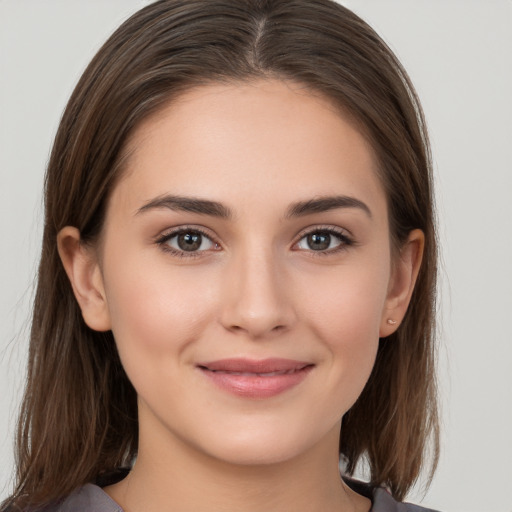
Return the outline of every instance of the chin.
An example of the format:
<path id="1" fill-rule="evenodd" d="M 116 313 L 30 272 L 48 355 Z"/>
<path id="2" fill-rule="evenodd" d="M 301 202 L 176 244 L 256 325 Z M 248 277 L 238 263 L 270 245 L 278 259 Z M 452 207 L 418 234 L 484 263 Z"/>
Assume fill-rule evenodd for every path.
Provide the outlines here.
<path id="1" fill-rule="evenodd" d="M 210 443 L 201 443 L 205 452 L 212 457 L 232 465 L 249 466 L 258 466 L 284 463 L 295 459 L 307 453 L 314 447 L 330 438 L 329 445 L 331 449 L 334 444 L 336 449 L 339 443 L 339 426 L 337 425 L 332 429 L 332 433 L 309 432 L 301 425 L 296 430 L 285 424 L 270 428 L 265 428 L 254 426 L 243 431 L 219 433 L 214 439 L 210 434 Z"/>
<path id="2" fill-rule="evenodd" d="M 265 466 L 283 463 L 296 458 L 302 451 L 298 446 L 283 446 L 278 443 L 271 445 L 267 443 L 253 443 L 249 444 L 239 444 L 222 449 L 222 446 L 214 452 L 210 451 L 211 456 L 228 464 L 240 466 Z"/>

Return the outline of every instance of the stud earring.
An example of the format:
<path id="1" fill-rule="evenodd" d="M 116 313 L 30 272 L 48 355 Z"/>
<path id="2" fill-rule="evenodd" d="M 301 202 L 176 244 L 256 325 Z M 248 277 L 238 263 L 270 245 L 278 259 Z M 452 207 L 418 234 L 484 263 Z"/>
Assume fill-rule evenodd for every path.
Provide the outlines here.
<path id="1" fill-rule="evenodd" d="M 391 319 L 387 319 L 387 323 L 390 325 L 394 325 L 397 324 L 397 321 L 390 318 Z"/>

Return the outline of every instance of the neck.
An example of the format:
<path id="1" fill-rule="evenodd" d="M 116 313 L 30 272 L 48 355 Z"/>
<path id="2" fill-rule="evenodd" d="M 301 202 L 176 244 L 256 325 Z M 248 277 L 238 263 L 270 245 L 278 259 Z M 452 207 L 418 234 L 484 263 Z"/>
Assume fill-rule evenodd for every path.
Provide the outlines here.
<path id="1" fill-rule="evenodd" d="M 211 512 L 258 512 L 262 510 L 303 512 L 323 511 L 349 512 L 369 511 L 370 502 L 347 487 L 340 478 L 338 468 L 337 446 L 340 430 L 336 428 L 313 449 L 290 460 L 270 464 L 252 465 L 232 464 L 209 456 L 174 438 L 167 443 L 155 443 L 154 436 L 145 437 L 141 430 L 138 460 L 127 478 L 115 485 L 105 489 L 107 493 L 122 506 L 125 512 L 169 512 L 173 511 L 192 512 L 207 510 Z"/>

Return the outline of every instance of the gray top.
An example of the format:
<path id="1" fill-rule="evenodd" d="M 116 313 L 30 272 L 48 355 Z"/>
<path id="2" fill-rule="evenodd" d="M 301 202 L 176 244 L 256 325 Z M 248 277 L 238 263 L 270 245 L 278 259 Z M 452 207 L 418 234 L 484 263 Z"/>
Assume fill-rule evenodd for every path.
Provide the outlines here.
<path id="1" fill-rule="evenodd" d="M 54 506 L 44 509 L 44 512 L 123 512 L 121 506 L 117 503 L 97 485 L 87 484 L 77 490 L 59 505 Z M 388 492 L 381 488 L 372 489 L 366 485 L 367 492 L 363 493 L 372 500 L 372 507 L 370 512 L 435 512 L 435 511 L 411 504 L 396 502 Z M 358 481 L 355 486 L 359 492 L 363 486 Z"/>

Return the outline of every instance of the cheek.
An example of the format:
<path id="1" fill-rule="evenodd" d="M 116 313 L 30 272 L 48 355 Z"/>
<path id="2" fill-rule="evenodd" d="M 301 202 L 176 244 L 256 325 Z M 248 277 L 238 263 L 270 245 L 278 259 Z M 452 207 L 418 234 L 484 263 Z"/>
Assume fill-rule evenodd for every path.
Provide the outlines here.
<path id="1" fill-rule="evenodd" d="M 364 343 L 364 339 L 378 339 L 381 320 L 387 294 L 387 289 L 389 278 L 389 272 L 387 262 L 383 261 L 380 265 L 353 265 L 338 268 L 322 273 L 318 271 L 314 277 L 314 286 L 309 286 L 309 282 L 303 282 L 296 295 L 304 306 L 303 315 L 311 320 L 311 324 L 335 347 L 338 343 L 359 345 Z"/>
<path id="2" fill-rule="evenodd" d="M 321 340 L 326 348 L 330 365 L 329 384 L 344 411 L 348 410 L 362 390 L 373 368 L 379 343 L 379 333 L 382 315 L 387 293 L 389 274 L 387 262 L 377 266 L 361 265 L 353 265 L 338 269 L 330 275 L 328 273 L 316 275 L 314 287 L 303 287 L 300 293 L 302 304 L 304 303 L 303 316 L 308 319 L 308 325 L 317 339 Z"/>
<path id="3" fill-rule="evenodd" d="M 176 365 L 180 354 L 198 337 L 204 324 L 211 317 L 213 309 L 212 293 L 208 286 L 208 281 L 193 273 L 192 269 L 177 269 L 167 265 L 145 262 L 143 258 L 135 258 L 131 260 L 127 255 L 120 265 L 110 265 L 105 288 L 111 320 L 112 329 L 121 358 L 129 376 L 131 371 L 141 374 L 145 370 L 155 368 L 157 362 L 165 363 L 168 367 Z"/>
<path id="4" fill-rule="evenodd" d="M 121 361 L 127 375 L 140 398 L 152 404 L 156 397 L 166 396 L 166 408 L 176 408 L 175 398 L 186 395 L 185 383 L 175 376 L 181 375 L 196 342 L 211 317 L 212 303 L 207 289 L 201 289 L 201 281 L 187 279 L 176 275 L 169 275 L 169 269 L 160 269 L 153 265 L 143 272 L 135 273 L 129 278 L 117 280 L 112 276 L 108 291 L 112 330 Z"/>

